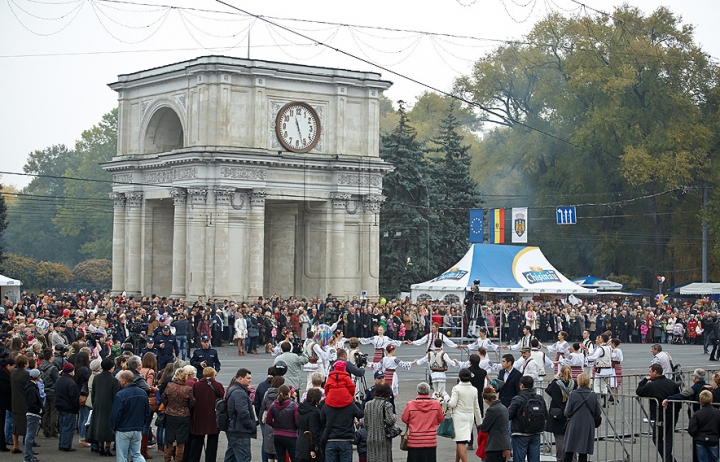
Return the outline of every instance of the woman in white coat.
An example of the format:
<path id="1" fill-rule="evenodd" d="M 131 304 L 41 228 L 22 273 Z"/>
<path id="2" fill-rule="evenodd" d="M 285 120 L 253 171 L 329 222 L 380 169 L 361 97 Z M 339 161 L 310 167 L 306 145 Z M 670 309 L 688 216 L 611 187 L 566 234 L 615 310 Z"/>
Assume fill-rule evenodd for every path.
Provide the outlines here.
<path id="1" fill-rule="evenodd" d="M 248 334 L 247 321 L 245 317 L 245 308 L 236 312 L 235 322 L 234 323 L 235 337 L 237 341 L 238 355 L 243 357 L 245 354 L 245 340 Z"/>
<path id="2" fill-rule="evenodd" d="M 470 382 L 472 375 L 468 369 L 462 368 L 459 373 L 460 383 L 454 386 L 452 390 L 450 399 L 447 403 L 447 407 L 452 410 L 453 425 L 455 433 L 456 451 L 455 462 L 467 462 L 467 458 L 466 445 L 470 443 L 471 439 L 471 435 L 482 422 L 482 417 L 481 417 L 477 390 Z"/>

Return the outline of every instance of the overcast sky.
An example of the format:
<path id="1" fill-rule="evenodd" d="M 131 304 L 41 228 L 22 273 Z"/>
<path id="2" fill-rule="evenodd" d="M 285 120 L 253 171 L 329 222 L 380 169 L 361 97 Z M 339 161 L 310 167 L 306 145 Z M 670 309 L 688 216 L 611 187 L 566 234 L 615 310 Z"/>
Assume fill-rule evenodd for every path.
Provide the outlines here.
<path id="1" fill-rule="evenodd" d="M 395 85 L 385 94 L 394 101 L 401 99 L 411 102 L 427 88 L 360 61 L 313 44 L 304 38 L 244 15 L 214 0 L 94 0 L 8 0 L 0 3 L 0 90 L 3 107 L 0 111 L 1 172 L 21 172 L 29 152 L 62 143 L 72 146 L 82 131 L 97 123 L 102 115 L 116 106 L 116 93 L 107 87 L 118 75 L 211 54 L 247 57 L 249 32 L 250 58 L 379 72 Z M 431 37 L 412 33 L 338 26 L 289 20 L 296 19 L 449 34 L 485 39 L 517 40 L 551 10 L 583 13 L 578 4 L 570 0 L 367 0 L 361 1 L 295 0 L 253 1 L 227 0 L 228 3 L 253 14 L 276 17 L 271 21 L 446 92 L 451 89 L 453 78 L 469 71 L 471 64 L 498 44 L 492 41 L 450 37 Z M 663 4 L 696 28 L 696 39 L 711 56 L 720 57 L 720 0 L 635 0 L 628 2 L 648 13 Z M 24 187 L 31 178 L 4 174 L 0 181 Z M 588 0 L 587 6 L 610 12 L 618 2 Z M 237 13 L 231 14 L 164 8 L 163 4 Z"/>

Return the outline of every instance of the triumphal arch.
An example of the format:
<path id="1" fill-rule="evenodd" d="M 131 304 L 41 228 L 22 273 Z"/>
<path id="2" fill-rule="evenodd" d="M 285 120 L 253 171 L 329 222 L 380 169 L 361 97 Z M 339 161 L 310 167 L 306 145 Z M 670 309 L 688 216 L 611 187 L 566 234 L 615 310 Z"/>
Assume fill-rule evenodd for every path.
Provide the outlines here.
<path id="1" fill-rule="evenodd" d="M 124 75 L 109 86 L 119 94 L 118 155 L 102 167 L 113 174 L 113 292 L 192 298 L 199 296 L 246 300 L 269 294 L 308 296 L 332 294 L 347 297 L 366 291 L 370 297 L 378 293 L 379 255 L 379 212 L 382 201 L 382 176 L 393 168 L 379 158 L 379 96 L 392 84 L 374 73 L 216 56 L 210 56 Z"/>

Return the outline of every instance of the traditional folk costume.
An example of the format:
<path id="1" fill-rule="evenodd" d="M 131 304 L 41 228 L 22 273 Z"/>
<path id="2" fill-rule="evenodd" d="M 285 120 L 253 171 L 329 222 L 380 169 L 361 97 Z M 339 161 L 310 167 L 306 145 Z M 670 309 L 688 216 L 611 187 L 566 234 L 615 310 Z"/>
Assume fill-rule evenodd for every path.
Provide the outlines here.
<path id="1" fill-rule="evenodd" d="M 387 346 L 392 345 L 398 347 L 402 345 L 402 341 L 397 340 L 397 341 L 383 335 L 382 337 L 378 335 L 368 338 L 359 338 L 361 344 L 372 344 L 374 347 L 373 363 L 378 363 L 384 358 L 386 349 Z"/>
<path id="2" fill-rule="evenodd" d="M 526 347 L 530 348 L 531 346 L 531 341 L 536 338 L 530 334 L 526 334 L 528 335 L 523 336 L 517 344 L 507 347 L 511 350 L 519 350 L 524 347 Z"/>
<path id="3" fill-rule="evenodd" d="M 499 346 L 494 344 L 490 339 L 484 338 L 479 338 L 469 345 L 467 346 L 468 350 L 476 350 L 482 347 L 487 351 L 491 351 L 495 352 L 499 350 Z"/>
<path id="4" fill-rule="evenodd" d="M 426 343 L 428 344 L 426 351 L 434 351 L 440 349 L 434 345 L 436 339 L 441 339 L 445 345 L 451 348 L 457 348 L 457 344 L 450 340 L 447 336 L 440 332 L 435 333 L 431 332 L 421 338 L 410 343 L 417 346 L 422 345 Z"/>
<path id="5" fill-rule="evenodd" d="M 562 359 L 558 365 L 560 369 L 564 366 L 568 366 L 571 368 L 572 380 L 577 379 L 578 376 L 583 373 L 583 369 L 585 362 L 585 357 L 583 353 L 575 352 L 571 352 L 563 359 Z"/>
<path id="6" fill-rule="evenodd" d="M 615 377 L 610 381 L 611 387 L 616 388 L 620 388 L 622 381 L 622 362 L 624 358 L 622 350 L 619 348 L 613 348 L 611 356 L 611 362 L 615 372 Z"/>
<path id="7" fill-rule="evenodd" d="M 593 382 L 593 389 L 595 393 L 609 393 L 610 380 L 615 376 L 615 369 L 612 364 L 612 348 L 609 342 L 607 342 L 596 348 L 592 355 L 587 356 L 588 361 L 592 360 L 594 363 L 594 369 L 595 373 Z"/>
<path id="8" fill-rule="evenodd" d="M 431 372 L 431 380 L 434 390 L 442 395 L 446 395 L 446 387 L 445 387 L 447 378 L 445 373 L 450 365 L 457 367 L 459 363 L 451 358 L 448 354 L 441 349 L 433 351 L 430 351 L 423 357 L 417 360 L 416 364 L 421 365 L 428 364 Z"/>
<path id="9" fill-rule="evenodd" d="M 570 354 L 570 345 L 567 341 L 558 341 L 553 344 L 547 347 L 549 353 L 555 353 L 555 361 L 560 361 Z M 555 370 L 555 374 L 559 374 L 561 366 L 559 362 Z"/>
<path id="10" fill-rule="evenodd" d="M 391 386 L 393 396 L 397 397 L 399 393 L 399 389 L 397 373 L 396 371 L 398 367 L 403 369 L 410 370 L 411 366 L 411 362 L 402 361 L 396 357 L 392 356 L 386 356 L 379 361 L 374 363 L 374 371 L 379 371 L 384 373 L 386 383 Z"/>

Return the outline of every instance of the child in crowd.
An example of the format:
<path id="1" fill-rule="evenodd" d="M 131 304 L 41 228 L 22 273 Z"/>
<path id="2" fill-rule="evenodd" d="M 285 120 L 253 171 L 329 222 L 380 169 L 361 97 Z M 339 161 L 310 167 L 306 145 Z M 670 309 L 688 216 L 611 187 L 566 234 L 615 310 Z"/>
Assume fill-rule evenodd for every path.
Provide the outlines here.
<path id="1" fill-rule="evenodd" d="M 357 447 L 359 462 L 367 462 L 367 432 L 364 426 L 364 419 L 360 419 L 358 426 L 357 426 L 354 439 L 354 443 Z"/>

